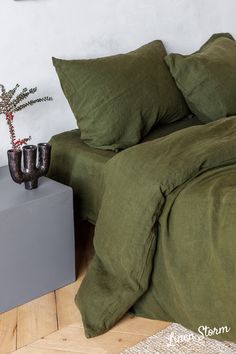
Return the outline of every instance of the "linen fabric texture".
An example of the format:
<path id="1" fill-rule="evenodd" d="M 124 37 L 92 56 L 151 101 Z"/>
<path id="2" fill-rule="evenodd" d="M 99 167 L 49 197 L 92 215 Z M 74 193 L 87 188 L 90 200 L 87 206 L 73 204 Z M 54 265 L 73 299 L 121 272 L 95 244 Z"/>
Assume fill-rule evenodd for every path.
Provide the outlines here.
<path id="1" fill-rule="evenodd" d="M 149 132 L 152 127 L 160 123 L 169 123 L 180 119 L 189 114 L 189 110 L 181 93 L 177 87 L 163 59 L 167 54 L 163 44 L 159 39 L 126 54 L 121 54 L 102 58 L 78 60 L 65 60 L 53 58 L 53 62 L 60 80 L 61 86 L 74 114 L 81 132 L 81 139 L 87 144 L 96 148 L 113 150 L 126 148 L 136 144 Z"/>
<path id="2" fill-rule="evenodd" d="M 232 116 L 236 114 L 236 43 L 231 34 L 227 33 L 214 34 L 197 52 L 190 55 L 172 54 L 166 56 L 165 60 L 175 80 L 177 85 L 183 94 L 190 109 L 203 123 L 207 123 L 223 117 Z"/>
<path id="3" fill-rule="evenodd" d="M 79 217 L 92 223 L 95 225 L 99 211 L 103 192 L 104 176 L 104 168 L 109 160 L 117 154 L 113 151 L 109 150 L 103 150 L 90 147 L 83 142 L 80 137 L 80 129 L 64 132 L 54 136 L 49 140 L 52 147 L 52 153 L 50 167 L 48 177 L 64 184 L 71 186 L 77 203 Z M 195 117 L 186 117 L 184 119 L 152 129 L 142 142 L 157 139 L 170 134 L 178 130 L 184 129 L 191 126 L 203 124 Z"/>
<path id="4" fill-rule="evenodd" d="M 235 315 L 236 301 L 236 269 L 235 265 L 236 245 L 235 231 L 236 227 L 235 209 L 236 203 L 236 118 L 232 117 L 223 119 L 207 124 L 186 128 L 159 139 L 140 144 L 120 152 L 107 162 L 104 171 L 105 188 L 96 225 L 94 241 L 95 254 L 76 297 L 76 304 L 80 307 L 86 335 L 92 337 L 106 332 L 128 311 L 132 310 L 136 315 L 179 323 L 197 332 L 198 327 L 206 324 L 211 328 L 218 328 L 225 324 L 232 329 L 215 337 L 219 339 L 236 341 L 236 319 Z"/>

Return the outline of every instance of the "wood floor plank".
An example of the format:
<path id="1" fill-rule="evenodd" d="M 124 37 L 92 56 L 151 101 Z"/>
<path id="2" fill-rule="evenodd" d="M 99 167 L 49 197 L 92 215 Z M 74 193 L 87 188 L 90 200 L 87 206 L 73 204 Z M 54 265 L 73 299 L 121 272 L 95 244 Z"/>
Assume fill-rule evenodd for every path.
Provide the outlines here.
<path id="1" fill-rule="evenodd" d="M 163 329 L 167 328 L 170 324 L 171 323 L 167 322 L 155 320 L 139 317 L 131 317 L 127 315 L 124 318 L 116 324 L 111 330 L 123 333 L 136 334 L 147 336 L 150 336 Z"/>
<path id="2" fill-rule="evenodd" d="M 30 345 L 25 347 L 24 347 L 12 353 L 13 354 L 49 354 L 85 354 L 81 352 L 70 352 L 62 350 L 48 349 L 44 349 L 34 348 Z"/>
<path id="3" fill-rule="evenodd" d="M 13 352 L 16 348 L 16 339 L 17 319 L 17 309 L 14 309 L 7 312 L 3 313 L 0 314 L 0 354 Z"/>
<path id="4" fill-rule="evenodd" d="M 20 348 L 28 344 L 57 330 L 58 329 L 56 308 L 55 293 L 53 292 L 39 298 L 19 307 L 18 306 L 17 327 L 17 348 Z"/>
<path id="5" fill-rule="evenodd" d="M 82 321 L 80 313 L 74 302 L 74 298 L 77 292 L 82 280 L 82 275 L 76 282 L 56 291 L 56 304 L 57 308 L 58 324 L 59 329 L 63 328 L 73 323 L 76 323 L 82 327 Z"/>
<path id="6" fill-rule="evenodd" d="M 110 331 L 122 333 L 137 334 L 146 336 L 150 336 L 168 327 L 168 326 L 172 323 L 163 321 L 147 319 L 142 317 L 136 317 L 130 318 L 127 314 L 123 319 L 118 322 L 114 327 L 110 329 Z M 69 326 L 77 328 L 81 328 L 81 323 L 74 323 Z"/>
<path id="7" fill-rule="evenodd" d="M 46 337 L 33 343 L 28 346 L 14 352 L 16 354 L 64 354 L 64 353 L 71 354 L 117 354 L 129 347 L 134 345 L 143 340 L 147 337 L 168 326 L 167 322 L 151 320 L 137 317 L 133 318 L 126 317 L 110 331 L 101 336 L 90 339 L 85 338 L 83 329 L 80 327 L 80 323 L 73 324 Z"/>
<path id="8" fill-rule="evenodd" d="M 31 348 L 43 350 L 50 350 L 65 351 L 69 353 L 99 354 L 117 354 L 124 349 L 133 345 L 139 342 L 145 338 L 145 336 L 137 334 L 123 333 L 112 331 L 110 331 L 103 335 L 93 338 L 89 339 L 85 338 L 83 329 L 78 327 L 71 326 L 67 326 L 67 327 L 52 334 L 42 339 L 37 341 L 30 345 Z M 17 354 L 25 352 L 16 351 Z"/>

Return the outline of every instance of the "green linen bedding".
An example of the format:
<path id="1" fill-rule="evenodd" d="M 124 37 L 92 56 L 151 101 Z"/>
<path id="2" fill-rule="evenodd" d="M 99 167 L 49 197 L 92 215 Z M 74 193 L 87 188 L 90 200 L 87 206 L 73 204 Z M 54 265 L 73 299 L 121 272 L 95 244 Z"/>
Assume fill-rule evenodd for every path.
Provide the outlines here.
<path id="1" fill-rule="evenodd" d="M 103 333 L 108 330 L 128 311 L 132 309 L 138 315 L 165 320 L 178 322 L 195 331 L 202 325 L 212 328 L 226 326 L 231 327 L 229 332 L 220 334 L 216 338 L 236 341 L 236 232 L 236 116 L 200 126 L 196 126 L 181 130 L 165 137 L 138 145 L 121 152 L 107 162 L 104 169 L 105 188 L 96 225 L 94 243 L 95 255 L 76 297 L 76 303 L 80 308 L 87 337 L 92 337 Z"/>
<path id="2" fill-rule="evenodd" d="M 52 146 L 52 158 L 48 175 L 49 177 L 73 188 L 74 195 L 77 200 L 78 210 L 81 219 L 87 220 L 94 224 L 96 222 L 101 196 L 101 187 L 103 179 L 103 170 L 105 163 L 115 155 L 115 153 L 111 151 L 92 148 L 81 141 L 80 136 L 80 131 L 77 129 L 56 135 L 51 138 L 50 143 Z"/>
<path id="3" fill-rule="evenodd" d="M 236 76 L 236 42 L 230 33 L 218 33 L 211 36 L 211 38 L 195 53 L 188 55 L 175 54 L 173 53 L 166 56 L 165 60 L 175 80 L 177 85 L 183 94 L 190 109 L 203 123 L 207 123 L 223 117 L 232 116 L 236 114 L 236 92 L 235 88 Z"/>
<path id="4" fill-rule="evenodd" d="M 53 63 L 56 69 L 63 91 L 74 114 L 81 132 L 81 138 L 88 146 L 108 150 L 124 149 L 140 142 L 153 127 L 179 120 L 187 116 L 190 112 L 184 99 L 169 71 L 163 59 L 167 54 L 162 41 L 156 40 L 126 54 L 119 54 L 101 58 L 73 60 L 65 60 L 53 58 Z"/>
<path id="5" fill-rule="evenodd" d="M 82 142 L 80 138 L 80 131 L 77 129 L 53 136 L 50 142 L 52 145 L 52 159 L 49 173 L 49 177 L 72 187 L 75 195 L 78 201 L 79 214 L 81 218 L 90 221 L 92 224 L 96 222 L 101 200 L 103 179 L 103 172 L 105 164 L 115 155 L 115 152 L 92 148 Z M 153 130 L 145 137 L 144 141 L 156 139 L 173 132 L 193 125 L 202 124 L 194 117 L 188 117 L 184 119 L 167 125 L 161 126 Z"/>

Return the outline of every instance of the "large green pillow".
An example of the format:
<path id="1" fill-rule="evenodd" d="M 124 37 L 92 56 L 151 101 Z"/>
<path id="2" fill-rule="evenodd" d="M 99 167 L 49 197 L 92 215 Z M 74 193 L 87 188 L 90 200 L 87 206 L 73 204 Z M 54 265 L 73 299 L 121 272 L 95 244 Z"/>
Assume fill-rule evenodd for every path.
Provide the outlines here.
<path id="1" fill-rule="evenodd" d="M 181 93 L 178 89 L 164 61 L 166 52 L 162 42 L 157 40 L 128 53 L 95 59 L 81 60 L 64 60 L 53 58 L 53 62 L 59 77 L 62 88 L 74 114 L 81 132 L 81 139 L 90 146 L 105 149 L 122 149 L 138 143 L 150 130 L 157 123 L 169 123 L 182 118 L 190 112 Z"/>
<path id="2" fill-rule="evenodd" d="M 182 92 L 191 110 L 202 122 L 206 123 L 224 117 L 236 115 L 236 43 L 233 37 L 228 33 L 214 34 L 197 52 L 190 55 L 171 54 L 166 57 L 165 60 L 179 88 Z"/>

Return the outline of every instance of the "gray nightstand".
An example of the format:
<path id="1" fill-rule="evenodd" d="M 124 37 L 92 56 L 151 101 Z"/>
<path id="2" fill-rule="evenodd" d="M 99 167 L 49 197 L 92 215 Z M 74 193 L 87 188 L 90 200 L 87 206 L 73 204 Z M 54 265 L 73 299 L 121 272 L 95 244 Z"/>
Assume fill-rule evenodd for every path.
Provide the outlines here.
<path id="1" fill-rule="evenodd" d="M 75 261 L 74 238 L 73 203 L 73 196 L 71 188 L 44 177 L 40 179 L 38 188 L 31 191 L 25 190 L 24 185 L 18 185 L 12 181 L 9 172 L 8 167 L 1 167 L 0 170 L 0 312 L 2 312 L 66 285 L 75 280 Z"/>

